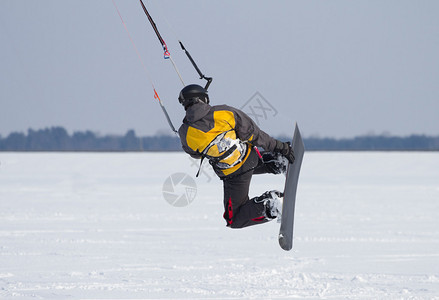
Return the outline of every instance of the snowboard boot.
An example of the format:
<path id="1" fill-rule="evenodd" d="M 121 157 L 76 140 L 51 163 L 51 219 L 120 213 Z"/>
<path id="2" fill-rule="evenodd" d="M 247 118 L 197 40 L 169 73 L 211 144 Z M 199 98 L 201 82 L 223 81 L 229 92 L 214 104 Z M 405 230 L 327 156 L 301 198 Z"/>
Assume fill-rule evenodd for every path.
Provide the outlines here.
<path id="1" fill-rule="evenodd" d="M 268 191 L 261 195 L 261 196 L 254 198 L 254 202 L 259 203 L 263 203 L 265 207 L 264 211 L 263 213 L 265 218 L 271 220 L 277 218 L 277 222 L 280 223 L 281 219 L 282 207 L 284 193 L 274 190 L 272 191 Z"/>
<path id="2" fill-rule="evenodd" d="M 289 161 L 281 154 L 279 153 L 275 153 L 267 152 L 262 154 L 262 159 L 267 168 L 268 169 L 274 174 L 286 174 L 287 169 Z"/>

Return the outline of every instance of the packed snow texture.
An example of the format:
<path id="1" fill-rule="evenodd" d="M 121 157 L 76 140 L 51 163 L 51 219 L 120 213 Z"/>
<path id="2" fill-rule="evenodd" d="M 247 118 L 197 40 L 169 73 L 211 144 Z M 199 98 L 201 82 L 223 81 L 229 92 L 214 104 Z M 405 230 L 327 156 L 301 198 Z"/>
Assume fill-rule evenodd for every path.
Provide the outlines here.
<path id="1" fill-rule="evenodd" d="M 238 230 L 228 229 L 223 219 L 222 184 L 205 162 L 200 177 L 194 178 L 199 164 L 182 153 L 0 153 L 0 298 L 41 299 L 87 298 L 160 299 L 284 299 L 288 298 L 311 299 L 439 299 L 439 152 L 307 152 L 304 157 L 297 195 L 294 246 L 291 252 L 282 251 L 277 242 L 279 224 L 275 222 Z M 196 198 L 187 207 L 172 207 L 166 200 L 162 188 L 168 177 L 181 171 L 194 179 L 198 187 L 187 196 Z M 258 175 L 253 178 L 250 197 L 257 196 L 270 189 L 283 189 L 284 175 Z M 189 189 L 176 182 L 175 193 L 184 195 Z"/>

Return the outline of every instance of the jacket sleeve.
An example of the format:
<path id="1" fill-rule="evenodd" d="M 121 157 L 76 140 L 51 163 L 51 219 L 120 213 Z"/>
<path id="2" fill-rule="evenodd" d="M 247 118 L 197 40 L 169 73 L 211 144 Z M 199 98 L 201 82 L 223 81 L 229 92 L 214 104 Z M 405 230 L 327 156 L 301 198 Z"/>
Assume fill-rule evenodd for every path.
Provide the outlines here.
<path id="1" fill-rule="evenodd" d="M 245 113 L 240 110 L 235 108 L 231 108 L 235 116 L 235 130 L 238 136 L 241 140 L 250 142 L 251 144 L 262 148 L 267 151 L 273 151 L 276 145 L 276 140 L 259 128 L 255 122 Z"/>

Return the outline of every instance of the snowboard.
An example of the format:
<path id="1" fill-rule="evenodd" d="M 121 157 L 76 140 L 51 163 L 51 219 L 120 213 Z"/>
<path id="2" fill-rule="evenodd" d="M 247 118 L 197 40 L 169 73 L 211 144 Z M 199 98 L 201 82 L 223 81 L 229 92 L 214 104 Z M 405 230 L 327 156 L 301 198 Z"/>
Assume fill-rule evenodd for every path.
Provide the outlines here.
<path id="1" fill-rule="evenodd" d="M 297 123 L 296 122 L 292 144 L 292 148 L 294 152 L 295 159 L 293 163 L 288 165 L 285 184 L 280 229 L 278 238 L 281 249 L 288 251 L 292 249 L 293 243 L 293 235 L 294 219 L 296 195 L 297 188 L 300 170 L 305 149 Z"/>

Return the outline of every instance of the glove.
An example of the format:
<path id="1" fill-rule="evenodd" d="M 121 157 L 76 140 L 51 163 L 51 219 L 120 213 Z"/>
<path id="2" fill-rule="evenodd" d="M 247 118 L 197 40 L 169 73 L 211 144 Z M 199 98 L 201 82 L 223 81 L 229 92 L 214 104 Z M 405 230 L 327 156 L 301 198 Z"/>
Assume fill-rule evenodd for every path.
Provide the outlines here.
<path id="1" fill-rule="evenodd" d="M 276 145 L 274 149 L 274 152 L 282 154 L 291 164 L 295 161 L 294 152 L 289 142 L 282 142 L 278 140 L 276 140 Z"/>

